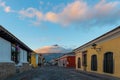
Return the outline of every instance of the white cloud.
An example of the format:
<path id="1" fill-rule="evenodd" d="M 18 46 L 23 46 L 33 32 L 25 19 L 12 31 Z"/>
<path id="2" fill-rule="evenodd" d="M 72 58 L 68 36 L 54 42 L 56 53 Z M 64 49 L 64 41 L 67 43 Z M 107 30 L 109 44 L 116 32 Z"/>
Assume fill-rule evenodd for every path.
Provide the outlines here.
<path id="1" fill-rule="evenodd" d="M 43 20 L 43 16 L 42 12 L 41 12 L 38 10 L 34 8 L 26 8 L 28 9 L 23 9 L 18 12 L 20 15 L 20 17 L 25 18 L 35 19 L 35 21 L 32 21 L 32 24 L 36 26 L 40 25 L 42 20 Z"/>
<path id="2" fill-rule="evenodd" d="M 107 0 L 102 0 L 95 4 L 96 5 L 90 6 L 86 3 L 88 2 L 80 1 L 82 0 L 78 0 L 72 3 L 67 4 L 67 6 L 65 6 L 63 10 L 59 13 L 50 12 L 53 13 L 48 16 L 52 16 L 47 19 L 52 22 L 53 22 L 57 23 L 56 22 L 63 25 L 66 25 L 77 23 L 83 26 L 94 25 L 96 25 L 96 23 L 101 25 L 104 24 L 111 24 L 111 22 L 114 23 L 116 23 L 118 19 L 119 21 L 120 19 L 119 20 L 120 16 L 118 14 L 120 13 L 118 13 L 120 10 L 120 8 L 116 8 L 118 7 L 120 3 L 119 1 L 107 2 L 105 1 Z M 53 14 L 54 14 L 54 16 L 52 15 Z M 55 20 L 54 18 L 55 16 Z"/>
<path id="3" fill-rule="evenodd" d="M 42 17 L 42 13 L 36 9 L 34 8 L 27 8 L 29 9 L 24 9 L 19 11 L 19 14 L 23 16 L 24 17 L 32 18 L 37 17 L 35 18 L 41 19 Z"/>
<path id="4" fill-rule="evenodd" d="M 4 10 L 4 11 L 8 13 L 9 12 L 11 12 L 11 7 L 6 5 L 6 3 L 1 0 L 0 1 L 0 8 L 1 6 Z"/>
<path id="5" fill-rule="evenodd" d="M 102 16 L 107 15 L 109 15 L 111 13 L 115 12 L 115 11 L 117 7 L 120 3 L 120 2 L 115 1 L 117 2 L 108 2 L 108 4 L 105 0 L 101 0 L 98 4 L 95 5 L 93 9 L 95 10 L 93 11 L 96 11 L 98 15 L 104 15 Z"/>
<path id="6" fill-rule="evenodd" d="M 92 26 L 97 24 L 95 23 L 100 24 L 106 24 L 115 23 L 119 20 L 120 16 L 119 11 L 120 13 L 120 8 L 118 7 L 120 3 L 120 1 L 111 1 L 107 2 L 106 0 L 101 0 L 97 3 L 96 4 L 91 6 L 86 2 L 82 0 L 76 0 L 73 2 L 68 4 L 58 13 L 50 11 L 43 14 L 40 10 L 33 8 L 24 9 L 19 12 L 20 14 L 21 15 L 25 17 L 31 18 L 35 18 L 37 24 L 41 22 L 42 21 L 48 21 L 54 23 L 62 24 L 63 25 L 67 25 L 76 23 L 82 25 L 82 26 L 86 26 L 90 25 Z"/>
<path id="7" fill-rule="evenodd" d="M 48 21 L 54 23 L 65 25 L 73 24 L 77 24 L 76 23 L 81 25 L 82 26 L 92 26 L 98 24 L 96 25 L 110 24 L 114 24 L 120 21 L 120 9 L 119 4 L 120 6 L 120 1 L 111 1 L 101 0 L 97 3 L 96 4 L 91 6 L 86 2 L 82 0 L 75 0 L 74 2 L 70 3 L 69 2 L 66 6 L 62 7 L 64 9 L 61 9 L 57 14 L 57 11 L 53 12 L 54 11 L 51 11 L 44 13 L 38 9 L 30 7 L 26 9 L 23 9 L 18 11 L 12 10 L 10 6 L 9 6 L 5 4 L 7 3 L 2 0 L 0 0 L 0 7 L 4 9 L 3 10 L 7 13 L 11 12 L 19 14 L 21 17 L 26 18 L 30 18 L 28 19 L 33 21 L 31 22 L 35 25 L 40 25 L 42 21 L 43 22 Z M 42 1 L 40 3 L 41 5 L 44 4 Z M 49 1 L 48 3 L 50 4 Z M 56 8 L 55 10 L 57 10 Z"/>
<path id="8" fill-rule="evenodd" d="M 80 1 L 76 1 L 74 2 L 69 4 L 64 8 L 62 12 L 57 15 L 59 15 L 59 19 L 60 23 L 65 24 L 70 24 L 70 23 L 78 20 L 82 20 L 87 16 L 85 16 L 87 12 L 88 8 L 87 4 L 84 2 Z"/>

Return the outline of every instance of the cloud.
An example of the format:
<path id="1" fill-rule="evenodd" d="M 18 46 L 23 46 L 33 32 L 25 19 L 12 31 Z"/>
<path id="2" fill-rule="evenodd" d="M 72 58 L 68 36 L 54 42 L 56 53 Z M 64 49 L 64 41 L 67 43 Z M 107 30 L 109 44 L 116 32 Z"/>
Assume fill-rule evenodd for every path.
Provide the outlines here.
<path id="1" fill-rule="evenodd" d="M 116 24 L 120 22 L 120 1 L 111 1 L 101 0 L 97 3 L 93 5 L 89 5 L 88 3 L 82 0 L 76 0 L 73 2 L 67 4 L 66 7 L 64 4 L 64 7 L 57 7 L 59 8 L 63 8 L 61 9 L 60 10 L 61 11 L 56 12 L 58 11 L 53 12 L 53 11 L 44 12 L 44 13 L 41 11 L 39 9 L 30 7 L 26 9 L 22 9 L 18 11 L 14 10 L 12 10 L 10 6 L 6 5 L 6 2 L 5 2 L 1 0 L 0 1 L 0 7 L 3 8 L 6 13 L 11 13 L 9 12 L 15 13 L 20 15 L 20 17 L 25 18 L 29 18 L 29 20 L 32 20 L 31 23 L 37 26 L 41 24 L 43 22 L 47 22 L 45 21 L 49 22 L 63 25 L 68 26 L 71 24 L 78 24 L 80 26 L 98 26 L 107 25 Z M 45 4 L 42 2 L 40 2 L 40 5 Z M 55 7 L 55 10 L 59 10 L 60 9 L 56 9 Z M 49 1 L 47 4 L 49 3 L 50 5 Z"/>
<path id="2" fill-rule="evenodd" d="M 38 10 L 34 8 L 26 8 L 28 9 L 23 9 L 18 12 L 19 15 L 20 13 L 20 17 L 25 18 L 34 19 L 36 20 L 32 21 L 32 24 L 36 26 L 40 25 L 41 21 L 43 20 L 43 16 L 42 12 L 41 12 Z"/>
<path id="3" fill-rule="evenodd" d="M 109 24 L 107 25 L 111 24 L 109 25 L 113 24 L 116 24 L 118 20 L 119 21 L 120 21 L 119 17 L 120 19 L 120 14 L 118 13 L 120 10 L 120 6 L 119 8 L 120 2 L 116 1 L 112 2 L 106 2 L 106 0 L 101 0 L 100 2 L 96 4 L 93 8 L 93 12 L 90 13 L 92 14 L 91 17 L 92 21 L 96 21 L 93 23 L 99 23 L 97 24 L 101 26 L 102 25 Z"/>
<path id="4" fill-rule="evenodd" d="M 41 23 L 39 22 L 44 22 L 48 21 L 54 23 L 60 24 L 63 25 L 67 25 L 67 26 L 71 24 L 79 24 L 81 26 L 101 26 L 107 24 L 116 24 L 119 20 L 120 22 L 120 9 L 119 4 L 120 6 L 120 1 L 111 1 L 101 0 L 97 3 L 96 4 L 91 6 L 86 2 L 82 0 L 75 0 L 74 2 L 70 3 L 69 3 L 59 12 L 55 12 L 51 11 L 44 13 L 37 9 L 33 8 L 24 9 L 19 12 L 21 16 L 23 16 L 27 18 L 31 18 L 31 19 L 35 18 L 36 24 Z"/>
<path id="5" fill-rule="evenodd" d="M 115 24 L 120 17 L 119 16 L 119 12 L 117 11 L 120 11 L 120 8 L 117 9 L 117 8 L 120 3 L 120 2 L 116 1 L 112 2 L 107 2 L 104 0 L 102 0 L 96 4 L 91 7 L 86 3 L 88 2 L 84 2 L 79 0 L 76 1 L 72 3 L 67 4 L 67 6 L 65 6 L 63 10 L 59 13 L 50 12 L 53 13 L 48 15 L 52 17 L 50 17 L 49 16 L 48 21 L 58 23 L 64 25 L 74 24 L 78 24 L 82 26 L 95 26 L 97 24 L 99 26 L 106 24 Z M 54 14 L 53 16 L 51 15 Z M 55 16 L 55 20 L 54 18 Z"/>
<path id="6" fill-rule="evenodd" d="M 44 15 L 45 19 L 44 17 L 43 21 L 47 21 L 55 23 L 58 23 L 64 25 L 70 24 L 70 23 L 80 19 L 81 17 L 83 20 L 83 14 L 84 16 L 87 10 L 87 4 L 83 2 L 78 1 L 74 1 L 76 2 L 67 5 L 60 13 L 56 13 L 51 11 L 52 12 L 48 12 Z"/>
<path id="7" fill-rule="evenodd" d="M 85 17 L 86 12 L 87 14 L 88 7 L 86 3 L 81 1 L 76 1 L 74 2 L 69 4 L 65 7 L 61 13 L 59 13 L 59 22 L 63 24 L 68 24 L 76 22 L 74 21 L 83 20 Z"/>
<path id="8" fill-rule="evenodd" d="M 0 1 L 0 8 L 1 6 L 4 10 L 4 11 L 8 13 L 11 12 L 11 7 L 6 5 L 6 3 L 1 0 Z"/>
<path id="9" fill-rule="evenodd" d="M 52 12 L 48 12 L 45 16 L 45 20 L 56 23 L 57 21 L 58 23 L 58 15 Z"/>
<path id="10" fill-rule="evenodd" d="M 52 45 L 54 46 L 45 46 L 34 51 L 38 53 L 44 53 L 42 54 L 47 53 L 66 53 L 71 51 L 72 50 L 64 49 L 64 48 L 57 45 Z"/>
<path id="11" fill-rule="evenodd" d="M 108 14 L 110 12 L 114 11 L 117 6 L 117 4 L 118 6 L 120 2 L 115 1 L 117 2 L 111 2 L 107 3 L 105 0 L 101 0 L 99 3 L 94 6 L 96 12 L 97 10 L 97 13 L 102 14 Z"/>
<path id="12" fill-rule="evenodd" d="M 120 2 L 116 1 L 112 2 L 106 2 L 105 0 L 101 0 L 101 1 L 91 7 L 85 2 L 81 1 L 76 1 L 67 5 L 63 10 L 62 12 L 58 14 L 59 16 L 59 23 L 64 24 L 75 24 L 73 23 L 77 24 L 76 23 L 81 25 L 82 26 L 90 26 L 90 25 L 92 26 L 98 24 L 102 25 L 105 24 L 110 24 L 112 21 L 112 23 L 115 22 L 113 23 L 117 22 L 118 18 L 116 19 L 114 18 L 118 17 L 120 18 L 118 15 L 118 12 L 116 11 L 120 11 L 120 7 L 118 10 L 117 7 L 119 6 Z"/>
<path id="13" fill-rule="evenodd" d="M 24 9 L 19 11 L 19 14 L 23 16 L 23 17 L 34 18 L 34 17 L 38 19 L 38 20 L 42 19 L 42 15 L 43 15 L 41 12 L 34 8 L 27 8 L 29 9 Z"/>

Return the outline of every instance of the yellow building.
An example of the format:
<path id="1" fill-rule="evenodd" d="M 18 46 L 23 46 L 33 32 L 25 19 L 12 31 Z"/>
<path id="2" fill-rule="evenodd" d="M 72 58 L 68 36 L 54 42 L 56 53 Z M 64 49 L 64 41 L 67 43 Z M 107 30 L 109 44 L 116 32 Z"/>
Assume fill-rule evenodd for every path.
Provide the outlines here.
<path id="1" fill-rule="evenodd" d="M 106 74 L 112 76 L 119 77 L 120 79 L 120 26 L 111 31 L 91 41 L 81 46 L 74 50 L 74 51 L 76 55 L 76 69 L 80 70 L 84 70 L 85 71 L 98 73 L 102 74 Z"/>
<path id="2" fill-rule="evenodd" d="M 34 53 L 32 53 L 31 58 L 31 64 L 34 68 L 38 67 L 38 54 Z"/>

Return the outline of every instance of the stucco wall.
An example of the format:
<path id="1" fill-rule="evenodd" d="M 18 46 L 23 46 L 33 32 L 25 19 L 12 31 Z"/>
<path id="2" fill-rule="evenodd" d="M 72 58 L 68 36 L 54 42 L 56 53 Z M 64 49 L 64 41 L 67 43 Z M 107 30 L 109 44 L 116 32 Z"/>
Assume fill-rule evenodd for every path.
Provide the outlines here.
<path id="1" fill-rule="evenodd" d="M 91 46 L 90 46 L 83 50 L 87 50 L 87 71 L 91 71 L 91 60 L 91 56 L 95 54 L 97 55 L 98 70 L 96 71 L 92 71 L 93 72 L 102 73 L 100 74 L 105 74 L 117 77 L 120 77 L 120 37 L 119 37 L 112 39 L 104 41 L 104 42 L 96 44 L 99 45 L 97 47 L 101 48 L 101 51 L 98 51 L 98 52 L 91 48 Z M 114 71 L 113 74 L 103 72 L 103 62 L 104 54 L 107 52 L 113 52 L 114 67 Z M 82 62 L 82 55 L 80 52 L 75 52 L 77 53 L 76 56 L 76 64 L 77 64 L 78 58 L 79 56 L 81 59 Z M 83 66 L 79 69 L 83 70 Z M 78 68 L 77 67 L 78 65 L 76 67 L 77 70 Z"/>
<path id="2" fill-rule="evenodd" d="M 83 70 L 82 61 L 82 53 L 78 52 L 79 53 L 75 54 L 76 58 L 75 56 L 76 68 L 78 70 Z M 80 58 L 80 62 L 81 68 L 78 68 L 78 58 Z"/>
<path id="3" fill-rule="evenodd" d="M 11 62 L 11 43 L 0 37 L 0 62 Z"/>
<path id="4" fill-rule="evenodd" d="M 38 54 L 32 54 L 31 59 L 31 63 L 33 67 L 37 67 L 38 65 L 38 58 L 37 57 L 39 56 L 35 56 Z"/>
<path id="5" fill-rule="evenodd" d="M 68 67 L 75 68 L 76 67 L 75 60 L 75 56 L 68 56 L 67 59 L 67 63 L 68 61 L 67 66 Z"/>

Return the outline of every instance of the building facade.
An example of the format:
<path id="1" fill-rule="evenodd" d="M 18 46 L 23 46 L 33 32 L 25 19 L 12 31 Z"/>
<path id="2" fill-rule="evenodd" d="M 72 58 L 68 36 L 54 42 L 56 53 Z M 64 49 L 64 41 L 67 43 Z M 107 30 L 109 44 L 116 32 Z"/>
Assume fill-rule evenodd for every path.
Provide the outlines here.
<path id="1" fill-rule="evenodd" d="M 38 66 L 41 66 L 39 67 L 44 66 L 45 60 L 44 56 L 43 55 L 39 53 L 38 58 Z"/>
<path id="2" fill-rule="evenodd" d="M 58 66 L 62 67 L 71 68 L 75 68 L 76 64 L 75 63 L 75 56 L 73 52 L 69 53 L 68 53 L 64 55 L 57 59 L 58 63 Z"/>
<path id="3" fill-rule="evenodd" d="M 32 52 L 31 59 L 31 64 L 33 68 L 34 66 L 34 68 L 38 67 L 38 54 L 34 52 L 33 54 Z"/>
<path id="4" fill-rule="evenodd" d="M 7 77 L 11 75 L 13 75 L 17 72 L 22 72 L 30 69 L 29 63 L 31 62 L 31 56 L 32 50 L 17 38 L 4 28 L 1 26 L 0 27 L 0 56 L 1 54 L 0 59 L 0 80 L 2 80 L 2 79 Z"/>
<path id="5" fill-rule="evenodd" d="M 91 41 L 81 46 L 74 50 L 76 57 L 76 68 L 77 70 L 81 70 L 85 71 L 98 73 L 118 77 L 120 78 L 120 60 L 119 62 L 120 58 L 120 26 L 111 31 Z"/>

